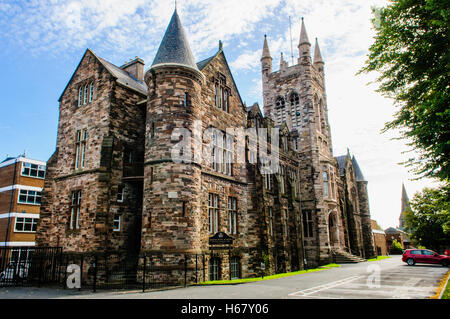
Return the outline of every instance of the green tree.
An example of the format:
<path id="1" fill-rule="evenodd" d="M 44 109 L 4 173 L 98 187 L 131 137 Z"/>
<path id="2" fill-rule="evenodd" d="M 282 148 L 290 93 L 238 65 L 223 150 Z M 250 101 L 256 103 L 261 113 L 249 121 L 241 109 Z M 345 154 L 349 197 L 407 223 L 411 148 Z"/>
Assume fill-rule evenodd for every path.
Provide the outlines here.
<path id="1" fill-rule="evenodd" d="M 406 230 L 411 234 L 411 238 L 416 244 L 421 245 L 433 250 L 438 251 L 445 248 L 450 248 L 450 186 L 446 185 L 434 189 L 426 188 L 421 192 L 416 194 L 410 202 L 411 206 L 411 211 L 406 212 L 405 219 Z"/>
<path id="2" fill-rule="evenodd" d="M 375 41 L 369 50 L 368 61 L 359 73 L 377 71 L 380 75 L 377 79 L 380 85 L 378 91 L 385 96 L 393 99 L 398 110 L 391 122 L 386 123 L 383 132 L 390 130 L 399 130 L 400 139 L 406 139 L 409 146 L 419 154 L 408 159 L 404 164 L 420 177 L 435 177 L 445 181 L 449 181 L 450 165 L 450 88 L 449 84 L 450 72 L 450 2 L 441 0 L 390 0 L 387 7 L 373 9 L 374 15 L 373 23 L 376 33 Z"/>
<path id="3" fill-rule="evenodd" d="M 392 245 L 389 253 L 394 255 L 398 254 L 402 254 L 403 250 L 402 251 L 402 246 L 398 241 L 394 239 L 392 243 Z"/>

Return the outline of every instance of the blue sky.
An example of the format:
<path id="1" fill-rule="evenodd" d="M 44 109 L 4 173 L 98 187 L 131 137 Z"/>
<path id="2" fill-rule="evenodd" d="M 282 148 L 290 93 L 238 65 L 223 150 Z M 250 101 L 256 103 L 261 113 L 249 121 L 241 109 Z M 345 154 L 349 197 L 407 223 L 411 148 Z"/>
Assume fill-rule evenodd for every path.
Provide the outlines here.
<path id="1" fill-rule="evenodd" d="M 219 39 L 223 41 L 225 53 L 243 99 L 249 105 L 255 102 L 262 104 L 261 89 L 260 60 L 264 34 L 268 36 L 270 50 L 273 58 L 273 69 L 278 70 L 280 52 L 284 53 L 286 59 L 291 65 L 289 15 L 292 21 L 292 35 L 295 60 L 298 55 L 297 47 L 300 31 L 300 19 L 304 17 L 311 44 L 318 37 L 325 65 L 329 115 L 335 156 L 345 154 L 348 148 L 355 154 L 369 184 L 369 194 L 372 216 L 385 228 L 398 225 L 400 207 L 401 185 L 403 181 L 411 198 L 416 191 L 433 184 L 428 180 L 412 181 L 413 175 L 397 164 L 407 159 L 405 142 L 391 140 L 395 133 L 379 134 L 384 123 L 392 119 L 395 109 L 392 102 L 375 93 L 376 86 L 367 84 L 376 75 L 354 75 L 362 66 L 373 38 L 371 23 L 371 6 L 385 5 L 385 0 L 206 0 L 178 0 L 178 10 L 197 62 L 217 52 Z M 90 48 L 98 55 L 119 66 L 138 55 L 150 66 L 174 9 L 174 1 L 126 0 L 28 0 L 0 0 L 0 110 L 0 158 L 19 155 L 26 151 L 27 157 L 46 161 L 55 149 L 58 117 L 58 99 L 86 49 Z"/>

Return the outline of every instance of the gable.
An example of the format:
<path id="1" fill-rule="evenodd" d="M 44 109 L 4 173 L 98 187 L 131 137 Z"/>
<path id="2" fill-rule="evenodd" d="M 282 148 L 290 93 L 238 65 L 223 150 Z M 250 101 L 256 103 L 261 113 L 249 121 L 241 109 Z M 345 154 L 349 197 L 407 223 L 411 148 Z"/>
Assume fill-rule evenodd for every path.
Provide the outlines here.
<path id="1" fill-rule="evenodd" d="M 222 49 L 218 49 L 220 50 L 213 56 L 198 63 L 199 68 L 205 75 L 208 81 L 212 80 L 208 77 L 208 73 L 213 73 L 213 74 L 217 72 L 217 70 L 224 75 L 227 79 L 227 85 L 231 90 L 232 95 L 237 97 L 239 102 L 242 107 L 242 110 L 247 113 L 247 110 L 243 102 L 235 81 L 228 63 L 224 53 Z"/>
<path id="2" fill-rule="evenodd" d="M 76 68 L 70 79 L 64 89 L 58 100 L 60 103 L 64 95 L 68 89 L 74 82 L 77 83 L 79 78 L 83 78 L 82 70 L 81 72 L 82 67 L 95 61 L 96 59 L 98 63 L 98 60 L 95 54 L 89 49 L 87 49 L 84 54 Z"/>

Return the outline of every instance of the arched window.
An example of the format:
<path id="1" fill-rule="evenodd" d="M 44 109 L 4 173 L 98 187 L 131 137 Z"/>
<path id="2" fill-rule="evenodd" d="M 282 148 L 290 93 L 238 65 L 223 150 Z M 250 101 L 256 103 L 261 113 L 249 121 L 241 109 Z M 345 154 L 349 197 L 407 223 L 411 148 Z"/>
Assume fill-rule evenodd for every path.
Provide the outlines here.
<path id="1" fill-rule="evenodd" d="M 290 101 L 291 107 L 292 123 L 293 127 L 300 127 L 301 125 L 301 116 L 300 99 L 298 94 L 297 93 L 293 93 L 291 96 Z"/>
<path id="2" fill-rule="evenodd" d="M 90 84 L 90 91 L 89 98 L 89 102 L 92 102 L 94 97 L 94 84 L 92 81 Z"/>
<path id="3" fill-rule="evenodd" d="M 285 102 L 284 98 L 280 97 L 279 97 L 276 102 L 276 121 L 277 125 L 281 125 L 285 120 L 286 122 L 286 115 Z"/>

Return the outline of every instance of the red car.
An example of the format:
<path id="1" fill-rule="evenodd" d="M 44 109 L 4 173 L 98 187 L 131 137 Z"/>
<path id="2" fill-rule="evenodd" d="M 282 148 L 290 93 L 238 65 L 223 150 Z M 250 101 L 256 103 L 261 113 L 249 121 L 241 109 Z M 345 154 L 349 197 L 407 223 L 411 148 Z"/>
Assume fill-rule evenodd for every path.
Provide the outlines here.
<path id="1" fill-rule="evenodd" d="M 446 267 L 450 265 L 450 256 L 440 255 L 433 251 L 424 249 L 407 249 L 402 256 L 402 261 L 407 263 L 408 265 L 412 266 L 416 263 L 439 264 L 440 264 Z"/>

